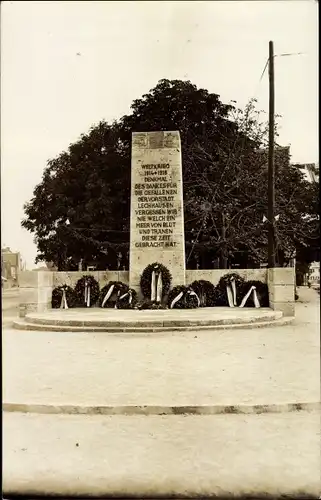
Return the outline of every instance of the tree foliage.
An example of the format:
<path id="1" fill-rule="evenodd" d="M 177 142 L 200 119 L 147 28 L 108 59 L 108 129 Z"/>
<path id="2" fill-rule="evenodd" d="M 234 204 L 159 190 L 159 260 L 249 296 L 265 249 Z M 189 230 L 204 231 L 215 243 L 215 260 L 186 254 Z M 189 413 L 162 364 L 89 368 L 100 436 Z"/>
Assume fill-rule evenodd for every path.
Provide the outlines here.
<path id="1" fill-rule="evenodd" d="M 130 222 L 130 192 L 131 136 L 132 131 L 180 130 L 182 144 L 185 232 L 188 266 L 197 252 L 221 257 L 221 267 L 242 253 L 253 263 L 266 259 L 267 227 L 262 218 L 267 217 L 267 126 L 253 100 L 243 110 L 235 108 L 237 103 L 223 104 L 218 95 L 198 88 L 190 82 L 161 80 L 153 90 L 133 102 L 130 113 L 111 125 L 103 121 L 94 126 L 66 151 L 49 161 L 39 185 L 35 187 L 33 199 L 25 205 L 25 218 L 21 224 L 34 234 L 38 249 L 37 260 L 53 261 L 60 269 L 74 269 L 80 259 L 96 264 L 98 268 L 106 268 L 107 263 L 114 269 L 117 252 L 128 253 Z M 319 196 L 318 182 L 309 183 L 298 166 L 290 164 L 289 148 L 277 147 L 275 156 L 276 170 L 276 213 L 279 217 L 276 226 L 278 254 L 279 261 L 291 257 L 295 251 L 314 244 L 319 232 L 318 212 Z"/>

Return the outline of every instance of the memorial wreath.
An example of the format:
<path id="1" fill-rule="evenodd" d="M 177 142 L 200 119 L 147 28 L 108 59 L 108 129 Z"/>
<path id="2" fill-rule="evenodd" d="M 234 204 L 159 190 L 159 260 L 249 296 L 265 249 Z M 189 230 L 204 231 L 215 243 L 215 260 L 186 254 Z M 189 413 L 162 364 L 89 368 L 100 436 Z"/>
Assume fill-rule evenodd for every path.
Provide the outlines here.
<path id="1" fill-rule="evenodd" d="M 77 298 L 74 289 L 69 286 L 65 284 L 54 288 L 52 295 L 52 301 L 51 299 L 52 308 L 57 308 L 66 309 L 71 308 L 76 306 Z"/>
<path id="2" fill-rule="evenodd" d="M 269 307 L 269 299 L 268 288 L 267 284 L 256 280 L 251 280 L 253 281 L 248 281 L 243 284 L 242 289 L 242 293 L 243 297 L 239 307 L 257 307 L 255 308 L 264 307 Z"/>
<path id="3" fill-rule="evenodd" d="M 144 270 L 140 280 L 140 285 L 142 293 L 144 298 L 148 299 L 152 302 L 161 303 L 162 299 L 166 296 L 169 291 L 171 283 L 172 278 L 171 274 L 167 268 L 163 265 L 156 262 L 148 265 Z"/>
<path id="4" fill-rule="evenodd" d="M 101 289 L 99 297 L 99 306 L 103 308 L 107 308 L 116 307 L 116 303 L 118 298 L 122 295 L 128 292 L 129 288 L 125 283 L 118 281 L 111 281 Z"/>
<path id="5" fill-rule="evenodd" d="M 194 291 L 197 295 L 200 301 L 200 307 L 213 307 L 215 304 L 215 287 L 210 281 L 204 280 L 195 280 L 190 286 Z"/>
<path id="6" fill-rule="evenodd" d="M 200 300 L 198 296 L 194 290 L 190 286 L 178 285 L 172 289 L 169 293 L 168 298 L 168 308 L 173 309 L 173 308 L 178 309 L 190 309 L 200 307 Z"/>
<path id="7" fill-rule="evenodd" d="M 79 307 L 90 307 L 95 306 L 99 298 L 99 285 L 97 281 L 93 276 L 89 275 L 85 275 L 77 281 L 75 288 L 75 292 L 77 296 L 77 302 Z"/>
<path id="8" fill-rule="evenodd" d="M 221 277 L 218 284 L 215 288 L 215 306 L 222 306 L 237 307 L 240 303 L 243 297 L 243 290 L 244 280 L 239 274 L 235 273 L 229 273 Z"/>

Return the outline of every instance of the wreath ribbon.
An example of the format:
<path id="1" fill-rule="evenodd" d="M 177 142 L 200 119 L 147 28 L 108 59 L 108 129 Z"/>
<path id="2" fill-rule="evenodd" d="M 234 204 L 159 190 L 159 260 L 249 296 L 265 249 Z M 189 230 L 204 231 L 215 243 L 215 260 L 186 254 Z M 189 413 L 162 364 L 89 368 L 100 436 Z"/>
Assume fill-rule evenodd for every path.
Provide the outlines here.
<path id="1" fill-rule="evenodd" d="M 254 289 L 254 302 L 255 308 L 260 308 L 260 302 L 258 298 L 256 289 Z"/>
<path id="2" fill-rule="evenodd" d="M 63 309 L 68 309 L 67 299 L 66 296 L 66 292 L 64 288 L 63 291 L 61 303 L 60 308 Z"/>
<path id="3" fill-rule="evenodd" d="M 86 281 L 85 286 L 85 303 L 87 307 L 90 307 L 90 283 L 89 285 Z"/>
<path id="4" fill-rule="evenodd" d="M 132 302 L 132 291 L 130 290 L 124 294 L 120 297 L 119 296 L 119 300 L 121 300 L 127 297 L 128 295 L 129 297 L 129 304 L 133 303 Z"/>
<path id="5" fill-rule="evenodd" d="M 233 294 L 232 289 L 230 285 L 226 285 L 226 289 L 228 301 L 229 307 L 234 307 L 234 305 Z"/>
<path id="6" fill-rule="evenodd" d="M 117 302 L 119 299 L 120 294 L 120 290 L 118 290 L 117 294 L 117 298 L 115 302 L 114 308 L 117 309 Z"/>
<path id="7" fill-rule="evenodd" d="M 233 307 L 237 306 L 236 293 L 236 286 L 235 279 L 236 278 L 232 277 L 229 284 L 226 285 L 226 289 L 229 306 L 229 307 Z"/>
<path id="8" fill-rule="evenodd" d="M 172 309 L 177 302 L 181 299 L 184 293 L 183 291 L 181 292 L 175 297 L 171 303 L 170 308 Z"/>
<path id="9" fill-rule="evenodd" d="M 158 275 L 157 286 L 156 294 L 157 298 L 157 302 L 161 302 L 162 296 L 163 285 L 162 280 L 162 273 L 161 273 Z"/>
<path id="10" fill-rule="evenodd" d="M 260 307 L 260 303 L 257 294 L 255 285 L 254 287 L 253 285 L 244 297 L 239 307 L 244 307 L 251 294 L 253 294 L 253 298 L 255 307 L 258 308 Z"/>
<path id="11" fill-rule="evenodd" d="M 191 296 L 195 296 L 197 300 L 198 304 L 198 307 L 200 307 L 200 300 L 198 296 L 195 291 L 192 291 L 190 290 L 186 292 L 182 291 L 175 297 L 171 303 L 170 308 L 172 309 L 177 302 L 183 297 L 184 293 L 186 293 Z"/>
<path id="12" fill-rule="evenodd" d="M 111 285 L 106 294 L 105 295 L 105 296 L 102 303 L 102 307 L 104 307 L 104 306 L 108 300 L 111 296 L 113 292 L 114 288 L 115 285 Z"/>
<path id="13" fill-rule="evenodd" d="M 156 275 L 155 271 L 152 272 L 151 287 L 151 300 L 152 302 L 155 301 L 155 283 Z"/>
<path id="14" fill-rule="evenodd" d="M 236 284 L 234 276 L 231 280 L 232 289 L 233 295 L 233 300 L 234 306 L 237 306 L 236 293 Z"/>
<path id="15" fill-rule="evenodd" d="M 155 271 L 154 269 L 152 273 L 151 286 L 151 300 L 153 303 L 156 299 L 157 302 L 161 302 L 163 285 L 162 280 L 162 275 L 161 271 L 157 276 Z"/>

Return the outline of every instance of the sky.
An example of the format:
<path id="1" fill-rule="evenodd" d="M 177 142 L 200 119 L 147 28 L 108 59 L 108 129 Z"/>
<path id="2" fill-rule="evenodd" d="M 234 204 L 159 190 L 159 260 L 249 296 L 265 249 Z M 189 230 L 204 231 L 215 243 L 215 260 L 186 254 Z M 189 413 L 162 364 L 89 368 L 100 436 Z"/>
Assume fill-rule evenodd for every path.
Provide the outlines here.
<path id="1" fill-rule="evenodd" d="M 35 268 L 36 247 L 31 234 L 21 227 L 24 204 L 32 198 L 34 188 L 40 182 L 47 161 L 65 150 L 94 124 L 103 119 L 111 121 L 129 112 L 132 101 L 150 90 L 163 78 L 189 80 L 197 86 L 219 95 L 225 104 L 235 99 L 242 108 L 252 96 L 257 98 L 259 108 L 268 111 L 268 71 L 260 78 L 267 60 L 270 40 L 274 41 L 276 113 L 281 115 L 279 144 L 291 146 L 292 162 L 312 163 L 318 161 L 318 7 L 314 0 L 260 1 L 171 1 L 98 1 L 46 2 L 38 1 L 3 1 L 1 6 L 1 244 L 21 253 L 29 269 Z M 300 55 L 278 57 L 284 53 L 304 53 Z"/>

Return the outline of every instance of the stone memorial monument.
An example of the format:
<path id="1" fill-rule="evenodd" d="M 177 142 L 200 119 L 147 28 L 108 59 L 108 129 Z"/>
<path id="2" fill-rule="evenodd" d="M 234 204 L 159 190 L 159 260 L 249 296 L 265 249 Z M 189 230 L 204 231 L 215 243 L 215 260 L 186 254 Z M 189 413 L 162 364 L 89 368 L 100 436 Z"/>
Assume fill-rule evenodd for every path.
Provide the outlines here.
<path id="1" fill-rule="evenodd" d="M 130 286 L 138 292 L 140 291 L 140 278 L 147 265 L 156 262 L 165 265 L 172 275 L 172 286 L 185 284 L 185 251 L 182 173 L 181 148 L 179 132 L 159 131 L 155 132 L 137 132 L 132 134 L 131 196 L 130 253 L 129 280 Z"/>
<path id="2" fill-rule="evenodd" d="M 181 147 L 179 131 L 156 131 L 152 132 L 133 132 L 132 138 L 131 199 L 129 271 L 120 271 L 126 256 L 119 252 L 116 271 L 93 271 L 90 276 L 84 275 L 81 266 L 78 272 L 40 272 L 24 271 L 19 276 L 19 304 L 21 317 L 32 311 L 41 313 L 52 308 L 87 307 L 99 305 L 103 308 L 116 289 L 118 297 L 106 314 L 106 329 L 115 328 L 110 311 L 114 309 L 131 309 L 134 313 L 138 298 L 142 300 L 137 309 L 171 309 L 178 304 L 178 310 L 202 307 L 232 307 L 242 312 L 250 300 L 250 307 L 259 308 L 266 302 L 262 309 L 269 307 L 276 311 L 273 321 L 285 316 L 294 317 L 294 289 L 295 277 L 294 268 L 254 269 L 233 270 L 233 274 L 225 269 L 185 270 L 185 251 Z M 25 323 L 17 321 L 17 328 L 38 330 L 41 323 L 35 316 L 35 325 L 27 323 L 33 319 L 28 315 Z M 57 327 L 53 314 L 44 325 L 45 330 L 53 319 L 53 332 Z M 156 323 L 157 328 L 163 328 L 164 310 Z M 82 299 L 79 303 L 71 298 L 74 292 Z M 242 297 L 238 299 L 237 290 L 244 285 Z M 127 324 L 124 316 L 123 325 L 135 328 L 133 321 Z M 248 323 L 259 322 L 261 317 L 257 315 Z M 62 321 L 62 328 L 69 325 L 68 317 Z M 88 321 L 75 319 L 75 327 L 79 329 L 79 321 Z M 178 285 L 190 285 L 185 288 L 174 289 Z M 195 321 L 195 327 L 200 325 L 199 316 Z M 122 318 L 120 311 L 120 322 L 118 318 L 115 324 L 120 325 Z M 218 294 L 214 294 L 214 287 L 218 287 Z M 143 322 L 150 321 L 147 314 Z M 68 306 L 67 297 L 68 290 L 70 294 Z M 174 321 L 171 312 L 168 319 Z M 237 318 L 241 324 L 243 315 Z M 143 328 L 137 319 L 138 328 Z M 216 320 L 213 315 L 213 324 L 221 319 Z M 186 326 L 182 319 L 181 327 Z M 236 322 L 234 314 L 232 321 Z M 186 319 L 189 326 L 190 320 Z"/>

